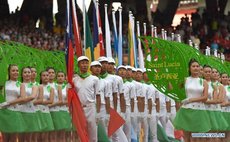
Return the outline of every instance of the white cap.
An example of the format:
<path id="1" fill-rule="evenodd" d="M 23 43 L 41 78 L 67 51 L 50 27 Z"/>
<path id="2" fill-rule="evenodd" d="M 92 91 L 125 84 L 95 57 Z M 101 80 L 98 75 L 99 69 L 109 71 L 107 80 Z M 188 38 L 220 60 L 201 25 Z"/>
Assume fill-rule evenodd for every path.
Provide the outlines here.
<path id="1" fill-rule="evenodd" d="M 143 70 L 139 68 L 138 69 L 137 67 L 136 72 L 141 71 L 139 72 L 143 72 Z"/>
<path id="2" fill-rule="evenodd" d="M 128 65 L 126 67 L 127 69 L 131 69 L 132 70 L 134 68 Z"/>
<path id="3" fill-rule="evenodd" d="M 80 57 L 79 56 L 77 60 L 78 62 L 84 60 L 90 61 L 89 60 L 89 58 L 85 56 L 81 56 Z"/>
<path id="4" fill-rule="evenodd" d="M 122 68 L 126 69 L 126 66 L 122 65 L 121 65 L 119 66 L 118 66 L 117 70 L 118 68 L 118 70 Z"/>
<path id="5" fill-rule="evenodd" d="M 135 72 L 138 70 L 136 68 L 132 68 L 132 71 Z"/>
<path id="6" fill-rule="evenodd" d="M 108 57 L 108 63 L 114 63 L 115 65 L 115 61 L 112 57 Z"/>
<path id="7" fill-rule="evenodd" d="M 142 71 L 144 74 L 146 72 L 146 68 L 145 67 Z"/>
<path id="8" fill-rule="evenodd" d="M 100 62 L 98 61 L 93 61 L 92 63 L 91 61 L 90 67 L 95 66 L 97 65 L 102 66 Z"/>
<path id="9" fill-rule="evenodd" d="M 108 62 L 108 59 L 104 56 L 99 57 L 97 60 L 100 62 L 104 62 L 102 61 Z"/>

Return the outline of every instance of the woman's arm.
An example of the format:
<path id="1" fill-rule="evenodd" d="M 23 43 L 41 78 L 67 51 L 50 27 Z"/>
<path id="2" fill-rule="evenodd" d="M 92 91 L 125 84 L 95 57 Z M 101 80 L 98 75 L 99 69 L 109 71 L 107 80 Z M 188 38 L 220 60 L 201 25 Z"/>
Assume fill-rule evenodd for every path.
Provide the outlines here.
<path id="1" fill-rule="evenodd" d="M 34 105 L 43 104 L 43 98 L 44 90 L 43 92 L 44 89 L 42 85 L 41 84 L 38 88 L 38 92 L 39 90 L 38 95 L 38 96 L 36 100 L 34 101 Z"/>
<path id="2" fill-rule="evenodd" d="M 50 92 L 50 96 L 48 100 L 43 101 L 43 103 L 44 105 L 53 104 L 54 98 L 54 90 L 51 86 Z"/>

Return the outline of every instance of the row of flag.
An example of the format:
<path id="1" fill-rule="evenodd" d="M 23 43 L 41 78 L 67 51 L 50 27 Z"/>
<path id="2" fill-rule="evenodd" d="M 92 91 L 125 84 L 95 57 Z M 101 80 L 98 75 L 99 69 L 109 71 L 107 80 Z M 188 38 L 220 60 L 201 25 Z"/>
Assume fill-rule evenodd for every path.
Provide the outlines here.
<path id="1" fill-rule="evenodd" d="M 111 42 L 111 38 L 110 27 L 108 17 L 107 5 L 105 3 L 105 49 L 104 46 L 104 40 L 102 30 L 102 25 L 100 16 L 99 5 L 98 1 L 93 0 L 93 38 L 92 36 L 88 14 L 83 1 L 83 6 L 82 10 L 83 16 L 84 39 L 83 48 L 81 41 L 76 11 L 76 0 L 67 0 L 66 21 L 66 64 L 68 83 L 73 87 L 68 90 L 68 99 L 69 107 L 72 117 L 73 124 L 76 129 L 80 139 L 85 142 L 89 141 L 87 131 L 87 124 L 84 112 L 81 106 L 81 103 L 75 90 L 74 89 L 72 80 L 73 76 L 74 66 L 74 49 L 73 38 L 75 43 L 76 56 L 78 57 L 84 55 L 88 57 L 92 61 L 97 59 L 101 56 L 114 57 L 117 65 L 122 65 L 122 59 L 123 55 L 122 50 L 122 10 L 121 6 L 118 10 L 119 12 L 119 27 L 117 30 L 116 22 L 115 11 L 112 12 L 113 31 L 114 45 L 114 53 L 112 53 Z M 129 18 L 128 36 L 129 44 L 129 64 L 134 67 L 144 68 L 144 59 L 140 40 L 137 40 L 137 36 L 141 36 L 140 35 L 140 31 L 139 22 L 137 22 L 137 35 L 135 33 L 135 21 L 134 17 L 130 11 Z M 119 127 L 126 122 L 116 113 L 111 108 L 111 118 L 117 120 L 112 122 L 118 122 L 117 118 L 120 120 L 120 124 L 113 123 L 109 123 L 108 130 L 108 136 L 111 136 Z M 138 50 L 136 49 L 138 44 Z M 139 57 L 136 56 L 139 55 Z"/>
<path id="2" fill-rule="evenodd" d="M 82 10 L 83 15 L 84 43 L 81 43 L 80 34 L 79 30 L 78 25 L 76 10 L 76 0 L 71 0 L 71 3 L 74 3 L 71 14 L 72 14 L 71 20 L 72 22 L 72 27 L 74 35 L 74 39 L 76 44 L 76 53 L 77 57 L 84 55 L 88 57 L 91 61 L 96 60 L 101 56 L 113 57 L 116 61 L 116 65 L 122 65 L 123 53 L 122 44 L 123 46 L 122 27 L 122 7 L 118 7 L 118 11 L 112 10 L 112 24 L 113 22 L 112 28 L 113 30 L 111 35 L 109 20 L 108 15 L 108 8 L 107 4 L 104 5 L 105 13 L 105 33 L 103 38 L 101 18 L 99 8 L 99 4 L 97 0 L 93 0 L 93 37 L 90 28 L 90 22 L 88 16 L 87 10 L 84 4 Z M 131 10 L 129 14 L 128 31 L 128 46 L 129 64 L 134 67 L 144 68 L 144 61 L 143 52 L 140 39 L 136 38 L 140 36 L 140 26 L 138 21 L 136 22 Z M 115 15 L 119 11 L 119 26 L 117 29 L 117 20 Z M 113 37 L 114 44 L 112 49 L 111 41 L 111 37 Z M 145 30 L 144 35 L 146 35 L 146 25 Z M 104 41 L 105 38 L 105 42 Z"/>

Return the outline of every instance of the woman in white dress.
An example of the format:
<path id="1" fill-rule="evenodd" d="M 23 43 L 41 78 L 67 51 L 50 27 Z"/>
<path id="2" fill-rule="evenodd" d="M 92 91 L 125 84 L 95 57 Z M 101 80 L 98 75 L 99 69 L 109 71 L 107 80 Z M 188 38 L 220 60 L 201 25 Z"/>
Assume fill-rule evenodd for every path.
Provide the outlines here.
<path id="1" fill-rule="evenodd" d="M 40 121 L 37 113 L 36 112 L 35 105 L 34 107 L 33 100 L 37 97 L 38 91 L 38 87 L 33 85 L 34 84 L 30 82 L 31 80 L 31 71 L 29 67 L 24 67 L 22 70 L 22 76 L 21 91 L 20 91 L 22 96 L 25 96 L 26 100 L 27 103 L 21 104 L 19 107 L 24 120 L 26 123 L 27 127 L 26 132 L 22 140 L 20 141 L 29 141 L 27 142 L 35 141 L 36 137 L 33 141 L 32 138 L 32 133 L 30 132 L 36 132 L 40 131 Z"/>
<path id="2" fill-rule="evenodd" d="M 54 129 L 53 123 L 49 109 L 49 104 L 50 106 L 53 102 L 54 96 L 54 90 L 48 83 L 49 79 L 49 75 L 47 71 L 42 71 L 40 74 L 40 81 L 41 85 L 39 87 L 39 95 L 36 102 L 33 103 L 38 104 L 37 107 L 38 107 L 40 111 L 39 116 L 40 119 L 42 119 L 43 125 L 42 123 L 43 127 L 45 122 L 45 127 L 42 128 L 42 141 L 45 142 L 49 142 L 49 135 L 48 131 L 53 131 Z"/>
<path id="3" fill-rule="evenodd" d="M 20 90 L 20 86 L 21 82 L 18 81 L 18 74 L 19 76 L 18 66 L 16 65 L 9 65 L 8 70 L 8 75 L 9 77 L 5 84 L 5 88 L 4 86 L 5 92 L 5 102 L 0 104 L 1 108 L 0 109 L 0 131 L 2 132 L 4 141 L 9 142 L 15 142 L 18 137 L 18 133 L 20 133 L 25 132 L 26 128 L 25 122 L 19 110 L 19 108 L 18 104 L 22 103 L 24 102 L 24 98 L 21 95 Z"/>
<path id="4" fill-rule="evenodd" d="M 226 134 L 225 132 L 226 136 L 225 136 L 227 141 L 228 140 L 230 139 L 230 131 L 229 133 L 230 129 L 230 87 L 228 83 L 229 81 L 228 82 L 229 78 L 228 75 L 225 73 L 224 72 L 221 76 L 221 83 L 223 84 L 224 88 L 224 94 L 226 94 L 225 97 L 224 102 L 221 104 L 224 118 L 225 118 L 228 123 L 228 127 L 224 130 L 226 130 Z"/>
<path id="5" fill-rule="evenodd" d="M 211 130 L 211 126 L 208 114 L 205 108 L 204 101 L 205 103 L 208 97 L 208 85 L 206 81 L 201 78 L 199 78 L 200 67 L 199 63 L 195 60 L 191 59 L 189 63 L 189 74 L 190 76 L 186 78 L 185 83 L 185 87 L 186 99 L 182 101 L 182 105 L 178 112 L 177 112 L 176 116 L 174 120 L 174 125 L 176 129 L 180 130 L 184 130 L 185 140 L 185 142 L 190 142 L 191 138 L 193 140 L 191 137 L 191 132 L 207 132 Z"/>

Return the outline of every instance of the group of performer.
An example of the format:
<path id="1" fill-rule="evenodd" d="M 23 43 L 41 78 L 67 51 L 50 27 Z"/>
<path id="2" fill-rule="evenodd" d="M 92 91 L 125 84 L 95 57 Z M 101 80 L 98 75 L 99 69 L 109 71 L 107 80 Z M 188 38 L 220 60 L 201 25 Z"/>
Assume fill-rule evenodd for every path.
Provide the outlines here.
<path id="1" fill-rule="evenodd" d="M 68 110 L 67 95 L 68 88 L 74 87 L 80 100 L 87 122 L 87 128 L 90 142 L 98 142 L 97 124 L 100 122 L 107 132 L 109 117 L 110 107 L 114 108 L 125 120 L 125 124 L 116 131 L 108 140 L 115 142 L 131 142 L 131 133 L 135 133 L 139 138 L 142 129 L 143 131 L 143 141 L 146 142 L 150 141 L 154 142 L 158 142 L 157 131 L 157 126 L 158 122 L 165 130 L 169 120 L 177 130 L 184 130 L 184 141 L 188 142 L 196 139 L 191 137 L 191 132 L 225 132 L 225 138 L 220 139 L 227 141 L 230 137 L 229 131 L 230 129 L 230 109 L 228 100 L 230 100 L 230 81 L 227 73 L 220 74 L 216 68 L 206 65 L 201 68 L 200 64 L 195 60 L 189 61 L 189 77 L 186 78 L 184 86 L 186 91 L 187 98 L 182 101 L 180 109 L 176 113 L 176 107 L 180 104 L 171 99 L 158 90 L 151 84 L 147 75 L 148 70 L 123 65 L 116 67 L 114 58 L 101 57 L 97 60 L 90 63 L 86 56 L 81 56 L 77 59 L 79 72 L 74 75 L 73 82 L 74 86 L 65 83 L 66 79 L 65 73 L 61 71 L 56 72 L 52 67 L 40 73 L 40 83 L 35 81 L 37 73 L 35 68 L 31 67 L 24 67 L 21 71 L 21 82 L 19 81 L 19 71 L 17 65 L 10 65 L 8 69 L 9 80 L 5 83 L 4 90 L 6 97 L 6 101 L 0 104 L 0 128 L 5 142 L 14 142 L 17 138 L 19 142 L 35 142 L 39 141 L 50 142 L 61 142 L 70 141 L 69 138 L 72 137 L 77 140 L 75 129 L 72 125 L 71 120 L 71 116 Z"/>

